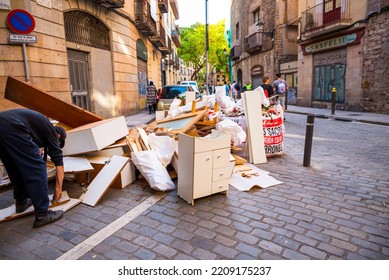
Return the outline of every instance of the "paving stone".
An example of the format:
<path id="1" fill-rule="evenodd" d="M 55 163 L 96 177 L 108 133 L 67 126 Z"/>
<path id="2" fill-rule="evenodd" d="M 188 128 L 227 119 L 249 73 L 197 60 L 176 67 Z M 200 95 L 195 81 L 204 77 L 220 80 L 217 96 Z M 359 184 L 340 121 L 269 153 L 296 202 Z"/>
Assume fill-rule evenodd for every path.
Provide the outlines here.
<path id="1" fill-rule="evenodd" d="M 190 240 L 190 244 L 195 248 L 202 248 L 202 249 L 210 251 L 211 250 L 216 246 L 216 242 L 213 240 L 206 238 L 202 236 L 198 236 L 196 235 Z"/>
<path id="2" fill-rule="evenodd" d="M 341 248 L 351 252 L 356 252 L 358 249 L 359 248 L 355 245 L 349 242 L 348 242 L 334 238 L 333 238 L 331 242 L 331 243 L 333 246 Z"/>
<path id="3" fill-rule="evenodd" d="M 236 230 L 232 228 L 225 226 L 220 226 L 216 228 L 215 231 L 224 235 L 231 236 L 233 236 L 236 232 Z"/>
<path id="4" fill-rule="evenodd" d="M 134 255 L 140 259 L 145 260 L 150 260 L 155 259 L 156 255 L 155 253 L 151 251 L 144 248 L 141 248 L 135 252 Z"/>
<path id="5" fill-rule="evenodd" d="M 215 229 L 218 225 L 217 223 L 207 220 L 202 220 L 197 223 L 198 226 L 203 227 L 207 229 L 211 230 Z"/>
<path id="6" fill-rule="evenodd" d="M 233 222 L 230 226 L 231 228 L 236 230 L 239 231 L 240 231 L 248 233 L 252 231 L 254 229 L 248 225 L 244 223 L 238 222 Z"/>
<path id="7" fill-rule="evenodd" d="M 167 246 L 163 244 L 160 244 L 153 248 L 153 251 L 166 257 L 169 259 L 171 259 L 176 253 L 177 255 L 177 250 L 174 249 Z"/>
<path id="8" fill-rule="evenodd" d="M 276 235 L 280 235 L 285 236 L 291 238 L 289 237 L 293 236 L 294 232 L 291 231 L 283 228 L 276 227 L 272 227 L 271 232 L 272 232 Z"/>
<path id="9" fill-rule="evenodd" d="M 245 255 L 247 254 L 251 256 L 252 257 L 256 257 L 261 253 L 261 249 L 257 247 L 251 246 L 244 243 L 240 243 L 234 248 L 237 250 L 241 252 Z"/>
<path id="10" fill-rule="evenodd" d="M 313 258 L 317 259 L 322 260 L 326 259 L 327 255 L 327 253 L 321 250 L 319 250 L 315 248 L 305 245 L 304 245 L 299 248 L 299 251 L 305 255 L 307 255 Z"/>
<path id="11" fill-rule="evenodd" d="M 274 234 L 270 232 L 264 230 L 258 229 L 254 229 L 252 232 L 252 234 L 262 240 L 262 239 L 271 240 L 274 236 Z"/>
<path id="12" fill-rule="evenodd" d="M 174 240 L 174 238 L 172 236 L 164 234 L 165 233 L 159 233 L 155 235 L 154 234 L 153 238 L 155 241 L 160 242 L 167 245 L 171 244 Z"/>
<path id="13" fill-rule="evenodd" d="M 157 244 L 158 243 L 150 238 L 142 236 L 138 236 L 134 241 L 134 243 L 140 246 L 150 249 L 156 246 Z"/>
<path id="14" fill-rule="evenodd" d="M 265 240 L 263 240 L 258 243 L 258 246 L 264 250 L 266 250 L 272 252 L 276 254 L 280 254 L 282 252 L 283 248 L 280 246 L 272 242 Z"/>
<path id="15" fill-rule="evenodd" d="M 326 243 L 321 242 L 317 247 L 317 249 L 319 249 L 325 252 L 329 255 L 335 255 L 341 257 L 345 255 L 345 250 L 342 249 L 331 245 Z"/>
<path id="16" fill-rule="evenodd" d="M 286 249 L 282 254 L 283 257 L 287 259 L 294 260 L 308 260 L 311 259 L 307 256 L 292 250 L 288 249 Z"/>
<path id="17" fill-rule="evenodd" d="M 301 245 L 301 243 L 295 241 L 284 236 L 276 236 L 274 240 L 274 242 L 282 246 L 282 247 L 286 247 L 293 250 L 298 250 L 298 249 Z"/>
<path id="18" fill-rule="evenodd" d="M 237 241 L 233 239 L 227 238 L 221 235 L 216 235 L 214 239 L 217 242 L 223 244 L 223 245 L 232 247 L 236 245 Z"/>
<path id="19" fill-rule="evenodd" d="M 220 216 L 214 216 L 212 219 L 213 222 L 220 224 L 226 225 L 230 225 L 232 223 L 231 219 Z"/>
<path id="20" fill-rule="evenodd" d="M 247 243 L 252 245 L 257 243 L 259 240 L 260 239 L 250 234 L 239 232 L 235 235 L 235 238 L 239 240 Z"/>
<path id="21" fill-rule="evenodd" d="M 331 242 L 330 241 L 330 237 L 327 235 L 317 232 L 309 230 L 304 234 L 308 237 L 312 237 L 311 238 L 327 243 Z"/>
<path id="22" fill-rule="evenodd" d="M 55 259 L 61 255 L 63 254 L 58 250 L 56 249 L 52 246 L 47 245 L 43 245 L 37 248 L 32 251 L 33 254 L 39 256 L 40 259 L 46 260 L 50 260 Z"/>
<path id="23" fill-rule="evenodd" d="M 312 238 L 310 238 L 306 236 L 299 234 L 295 234 L 295 236 L 293 238 L 294 240 L 302 243 L 313 247 L 317 244 L 318 244 L 318 241 Z"/>
<path id="24" fill-rule="evenodd" d="M 221 245 L 216 245 L 216 246 L 212 251 L 222 256 L 222 259 L 226 259 L 224 258 L 230 259 L 234 259 L 234 258 L 238 253 L 238 251 L 232 248 Z"/>
<path id="25" fill-rule="evenodd" d="M 173 236 L 183 240 L 186 240 L 187 241 L 193 238 L 194 234 L 185 230 L 179 229 L 178 229 L 172 233 Z"/>
<path id="26" fill-rule="evenodd" d="M 201 248 L 197 248 L 193 253 L 192 255 L 196 258 L 202 260 L 215 260 L 216 258 L 216 254 L 209 252 L 208 251 Z"/>
<path id="27" fill-rule="evenodd" d="M 193 251 L 194 247 L 190 245 L 190 243 L 185 241 L 179 240 L 181 239 L 176 239 L 171 245 L 171 246 L 179 251 L 181 251 L 187 254 L 189 254 Z"/>
<path id="28" fill-rule="evenodd" d="M 170 225 L 162 224 L 158 226 L 157 230 L 161 231 L 168 234 L 172 233 L 175 229 L 175 227 Z"/>
<path id="29" fill-rule="evenodd" d="M 238 254 L 235 258 L 235 260 L 257 260 L 257 258 L 250 255 L 244 254 Z"/>
<path id="30" fill-rule="evenodd" d="M 183 254 L 179 254 L 173 259 L 176 260 L 193 260 L 195 259 L 190 256 Z"/>

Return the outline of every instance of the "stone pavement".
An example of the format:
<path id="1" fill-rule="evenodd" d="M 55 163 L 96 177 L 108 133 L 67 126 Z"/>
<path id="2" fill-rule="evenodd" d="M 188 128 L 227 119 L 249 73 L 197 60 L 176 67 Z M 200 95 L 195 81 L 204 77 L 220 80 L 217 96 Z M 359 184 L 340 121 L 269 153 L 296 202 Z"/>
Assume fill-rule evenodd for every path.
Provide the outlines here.
<path id="1" fill-rule="evenodd" d="M 39 229 L 32 229 L 33 217 L 29 216 L 0 224 L 0 259 L 148 259 L 266 259 L 389 259 L 389 143 L 389 127 L 360 121 L 341 121 L 337 118 L 315 118 L 311 163 L 311 167 L 303 167 L 306 119 L 303 114 L 314 113 L 313 109 L 306 113 L 289 105 L 286 115 L 285 155 L 268 159 L 268 163 L 256 165 L 284 183 L 264 190 L 256 187 L 245 193 L 231 187 L 227 195 L 218 194 L 196 200 L 193 207 L 177 196 L 177 191 L 170 192 L 148 204 L 148 200 L 159 194 L 139 181 L 122 190 L 110 189 L 96 207 L 80 204 L 66 213 L 63 219 Z M 152 121 L 146 110 L 139 115 L 127 117 L 129 126 Z M 64 187 L 71 197 L 79 197 L 82 188 L 75 183 L 66 181 Z M 11 189 L 0 194 L 0 209 L 13 203 Z M 101 234 L 114 226 L 113 222 L 125 216 L 129 219 L 111 234 Z M 94 244 L 86 251 L 77 250 L 85 244 Z M 336 116 L 340 116 L 341 112 L 336 111 Z M 384 122 L 389 121 L 384 114 Z"/>

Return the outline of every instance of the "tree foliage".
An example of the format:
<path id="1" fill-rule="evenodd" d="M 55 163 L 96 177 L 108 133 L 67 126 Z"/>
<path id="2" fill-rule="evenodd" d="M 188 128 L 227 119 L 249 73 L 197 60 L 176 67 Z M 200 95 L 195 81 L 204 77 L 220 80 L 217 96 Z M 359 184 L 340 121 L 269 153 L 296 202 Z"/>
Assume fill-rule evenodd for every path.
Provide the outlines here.
<path id="1" fill-rule="evenodd" d="M 180 28 L 181 40 L 181 46 L 178 50 L 178 55 L 183 59 L 185 63 L 193 65 L 194 71 L 190 80 L 198 80 L 201 75 L 201 73 L 205 71 L 206 63 L 206 40 L 205 36 L 206 32 L 206 28 L 205 24 L 197 23 L 188 27 Z M 209 65 L 227 75 L 228 75 L 228 69 L 229 49 L 227 40 L 224 36 L 225 32 L 225 21 L 223 20 L 215 24 L 210 24 L 208 27 L 209 42 L 208 55 L 208 59 Z"/>

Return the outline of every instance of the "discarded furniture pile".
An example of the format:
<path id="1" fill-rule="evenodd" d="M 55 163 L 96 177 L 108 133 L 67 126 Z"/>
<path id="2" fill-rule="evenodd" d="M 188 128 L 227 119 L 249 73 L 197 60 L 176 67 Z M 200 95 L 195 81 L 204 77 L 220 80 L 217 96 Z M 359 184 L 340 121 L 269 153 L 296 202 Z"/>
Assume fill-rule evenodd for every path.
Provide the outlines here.
<path id="1" fill-rule="evenodd" d="M 233 110 L 226 115 L 225 102 L 216 98 L 191 101 L 163 113 L 163 117 L 151 123 L 128 129 L 124 116 L 107 119 L 103 119 L 79 107 L 62 101 L 38 89 L 16 79 L 8 77 L 5 95 L 6 98 L 27 108 L 38 111 L 57 122 L 67 130 L 67 137 L 63 152 L 66 178 L 76 181 L 83 190 L 79 198 L 69 198 L 66 192 L 58 205 L 52 205 L 66 211 L 80 203 L 94 207 L 100 202 L 106 192 L 111 188 L 125 188 L 138 179 L 146 180 L 149 186 L 157 191 L 172 191 L 176 186 L 172 180 L 177 179 L 177 194 L 192 206 L 195 199 L 218 193 L 227 193 L 233 176 L 253 180 L 251 187 L 257 185 L 262 187 L 258 181 L 259 177 L 269 177 L 264 187 L 282 183 L 271 178 L 268 174 L 255 167 L 254 164 L 266 163 L 264 144 L 262 120 L 258 110 L 259 98 L 257 92 L 247 92 L 242 97 L 246 123 L 246 131 L 234 121 L 228 118 L 239 117 L 240 110 Z M 0 211 L 0 222 L 18 217 L 13 205 Z M 55 167 L 48 161 L 48 171 Z M 249 164 L 245 158 L 248 154 Z M 238 146 L 245 144 L 243 148 Z"/>

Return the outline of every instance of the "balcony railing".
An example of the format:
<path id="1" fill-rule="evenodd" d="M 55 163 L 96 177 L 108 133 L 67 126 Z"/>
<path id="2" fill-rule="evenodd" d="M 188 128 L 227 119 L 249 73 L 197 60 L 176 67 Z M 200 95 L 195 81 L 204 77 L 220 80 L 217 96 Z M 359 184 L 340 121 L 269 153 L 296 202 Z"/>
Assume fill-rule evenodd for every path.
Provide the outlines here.
<path id="1" fill-rule="evenodd" d="M 239 58 L 241 54 L 241 47 L 238 45 L 234 46 L 233 46 L 231 50 L 230 55 L 231 59 L 234 60 L 239 59 Z"/>
<path id="2" fill-rule="evenodd" d="M 177 47 L 181 47 L 180 34 L 178 29 L 173 30 L 171 32 L 171 36 L 174 43 Z"/>
<path id="3" fill-rule="evenodd" d="M 170 2 L 171 7 L 175 18 L 177 21 L 179 18 L 179 10 L 178 5 L 176 0 L 169 0 Z"/>
<path id="4" fill-rule="evenodd" d="M 135 0 L 135 23 L 140 32 L 147 36 L 151 35 L 155 35 L 157 32 L 157 27 L 156 22 L 151 16 L 150 6 L 149 2 L 142 0 Z"/>
<path id="5" fill-rule="evenodd" d="M 125 1 L 123 0 L 92 0 L 92 2 L 94 2 L 108 9 L 115 9 L 124 7 Z"/>
<path id="6" fill-rule="evenodd" d="M 324 0 L 323 3 L 317 5 L 303 12 L 301 20 L 303 33 L 316 33 L 321 31 L 326 28 L 331 27 L 331 31 L 342 28 L 343 26 L 351 24 L 350 11 L 350 0 Z"/>
<path id="7" fill-rule="evenodd" d="M 254 33 L 246 37 L 245 37 L 244 41 L 245 45 L 245 51 L 249 53 L 253 53 L 257 51 L 261 50 L 263 43 L 263 37 L 262 33 L 258 32 L 254 32 Z"/>
<path id="8" fill-rule="evenodd" d="M 169 0 L 158 0 L 158 4 L 159 8 L 162 13 L 168 13 L 169 9 Z"/>
<path id="9" fill-rule="evenodd" d="M 163 26 L 161 20 L 158 24 L 158 29 L 157 34 L 154 35 L 150 37 L 150 40 L 156 45 L 163 55 L 167 55 L 171 53 L 171 39 L 166 36 L 166 32 Z"/>

